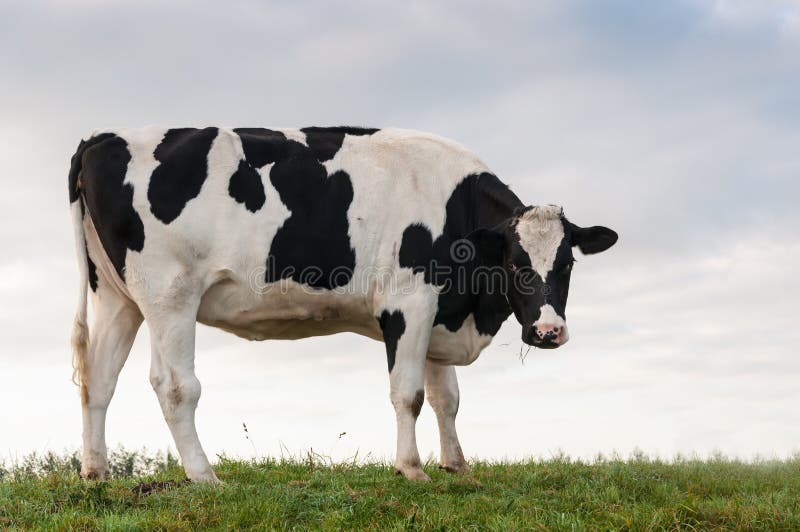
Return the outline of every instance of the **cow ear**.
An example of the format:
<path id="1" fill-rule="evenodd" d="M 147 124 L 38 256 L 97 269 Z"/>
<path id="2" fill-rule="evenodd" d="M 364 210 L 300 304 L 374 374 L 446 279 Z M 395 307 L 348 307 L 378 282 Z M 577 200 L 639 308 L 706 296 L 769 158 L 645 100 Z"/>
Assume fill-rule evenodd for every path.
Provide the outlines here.
<path id="1" fill-rule="evenodd" d="M 577 245 L 582 253 L 586 255 L 594 254 L 602 252 L 613 246 L 618 241 L 618 236 L 616 232 L 606 227 L 600 226 L 594 226 L 586 228 L 581 228 L 572 224 L 572 242 L 573 246 Z"/>
<path id="2" fill-rule="evenodd" d="M 505 238 L 503 234 L 494 230 L 482 228 L 474 231 L 466 237 L 473 246 L 474 256 L 478 262 L 487 265 L 495 265 L 502 264 L 505 244 Z"/>

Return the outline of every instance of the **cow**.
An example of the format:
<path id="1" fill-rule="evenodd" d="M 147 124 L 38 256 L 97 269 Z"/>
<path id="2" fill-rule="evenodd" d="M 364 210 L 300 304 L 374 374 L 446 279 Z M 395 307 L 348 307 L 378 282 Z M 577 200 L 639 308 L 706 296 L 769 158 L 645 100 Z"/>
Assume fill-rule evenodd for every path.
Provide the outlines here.
<path id="1" fill-rule="evenodd" d="M 298 129 L 235 128 L 173 128 L 151 127 L 95 131 L 80 143 L 71 161 L 68 187 L 80 277 L 79 301 L 72 332 L 74 379 L 80 390 L 83 426 L 82 477 L 101 480 L 108 472 L 104 419 L 120 373 L 141 323 L 146 321 L 151 335 L 151 367 L 149 376 L 189 480 L 218 483 L 195 429 L 195 411 L 202 391 L 194 365 L 196 323 L 203 323 L 251 340 L 288 339 L 353 332 L 385 343 L 391 402 L 396 412 L 397 436 L 395 471 L 410 479 L 427 480 L 416 445 L 415 424 L 426 396 L 437 417 L 441 444 L 440 467 L 454 473 L 468 470 L 455 428 L 460 395 L 454 367 L 473 363 L 512 312 L 522 326 L 522 342 L 541 348 L 556 348 L 569 340 L 565 309 L 575 246 L 585 255 L 605 251 L 617 241 L 617 233 L 603 226 L 581 227 L 567 220 L 561 207 L 550 205 L 527 206 L 475 155 L 455 142 L 426 133 L 393 128 L 313 127 Z M 87 324 L 87 292 L 91 297 L 94 315 L 91 331 Z"/>

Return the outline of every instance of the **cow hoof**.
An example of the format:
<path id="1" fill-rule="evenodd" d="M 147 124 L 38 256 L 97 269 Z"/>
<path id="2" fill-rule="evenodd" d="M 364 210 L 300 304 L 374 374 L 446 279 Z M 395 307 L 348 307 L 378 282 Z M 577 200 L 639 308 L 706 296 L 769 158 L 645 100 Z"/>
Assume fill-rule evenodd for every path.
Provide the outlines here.
<path id="1" fill-rule="evenodd" d="M 439 465 L 439 469 L 443 470 L 449 473 L 458 474 L 465 474 L 470 472 L 470 468 L 465 462 L 459 462 L 461 463 L 443 464 Z"/>
<path id="2" fill-rule="evenodd" d="M 421 481 L 430 481 L 430 477 L 423 471 L 421 467 L 409 467 L 401 469 L 395 468 L 395 475 L 402 475 L 406 478 L 410 480 Z"/>
<path id="3" fill-rule="evenodd" d="M 96 470 L 92 469 L 90 470 L 82 470 L 80 474 L 81 477 L 86 480 L 95 480 L 100 481 L 105 480 L 106 473 L 102 470 Z"/>
<path id="4" fill-rule="evenodd" d="M 187 477 L 189 481 L 194 483 L 217 484 L 222 484 L 211 468 L 206 471 L 198 474 L 194 474 L 190 475 L 187 472 Z"/>

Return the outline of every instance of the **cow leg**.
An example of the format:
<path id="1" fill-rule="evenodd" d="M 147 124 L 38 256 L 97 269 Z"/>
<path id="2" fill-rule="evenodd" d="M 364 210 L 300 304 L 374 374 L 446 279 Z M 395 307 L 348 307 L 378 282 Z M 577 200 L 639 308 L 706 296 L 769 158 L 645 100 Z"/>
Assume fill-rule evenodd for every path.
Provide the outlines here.
<path id="1" fill-rule="evenodd" d="M 395 465 L 396 472 L 401 473 L 407 478 L 417 480 L 430 480 L 422 469 L 416 441 L 415 429 L 416 421 L 424 401 L 424 377 L 426 357 L 433 319 L 433 315 L 417 306 L 413 311 L 407 312 L 396 310 L 390 313 L 385 310 L 379 319 L 386 344 L 390 375 L 390 397 L 396 412 L 397 430 L 397 451 Z"/>
<path id="2" fill-rule="evenodd" d="M 109 289 L 101 285 L 92 300 L 95 316 L 90 332 L 89 347 L 81 374 L 81 389 L 83 432 L 83 443 L 81 477 L 93 479 L 105 479 L 108 467 L 105 434 L 106 413 L 117 383 L 118 376 L 127 358 L 139 327 L 142 321 L 142 314 L 130 303 L 122 299 Z"/>
<path id="3" fill-rule="evenodd" d="M 468 472 L 469 469 L 465 461 L 455 428 L 455 420 L 459 405 L 459 391 L 455 368 L 449 365 L 440 365 L 429 360 L 426 365 L 425 376 L 425 385 L 426 395 L 429 403 L 436 414 L 440 437 L 440 468 L 449 472 L 460 473 Z"/>
<path id="4" fill-rule="evenodd" d="M 180 311 L 161 312 L 157 319 L 148 319 L 152 340 L 152 352 L 150 380 L 159 400 L 163 414 L 171 432 L 188 478 L 193 481 L 202 482 L 218 482 L 199 440 L 195 424 L 195 412 L 201 393 L 201 385 L 195 374 L 194 358 L 196 319 L 196 311 L 193 307 L 192 312 Z"/>

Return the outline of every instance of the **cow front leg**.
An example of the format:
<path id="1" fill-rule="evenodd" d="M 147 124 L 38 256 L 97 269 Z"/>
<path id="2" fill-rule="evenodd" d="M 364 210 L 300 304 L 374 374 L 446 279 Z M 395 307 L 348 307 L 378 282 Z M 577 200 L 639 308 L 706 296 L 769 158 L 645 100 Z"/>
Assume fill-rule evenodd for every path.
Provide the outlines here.
<path id="1" fill-rule="evenodd" d="M 400 310 L 384 311 L 379 318 L 386 345 L 390 382 L 390 397 L 396 413 L 397 429 L 397 448 L 395 464 L 395 470 L 409 479 L 418 480 L 430 480 L 422 468 L 416 441 L 415 428 L 417 419 L 424 401 L 424 376 L 426 355 L 431 331 L 432 317 L 423 311 L 409 314 Z"/>
<path id="2" fill-rule="evenodd" d="M 195 373 L 194 357 L 195 353 L 195 321 L 196 311 L 177 314 L 170 312 L 162 314 L 158 319 L 148 320 L 152 339 L 152 354 L 150 379 L 159 401 L 165 419 L 171 432 L 187 476 L 190 480 L 198 482 L 218 482 L 199 440 L 195 424 L 195 413 L 201 392 L 201 385 Z"/>
<path id="3" fill-rule="evenodd" d="M 429 360 L 426 365 L 425 380 L 426 395 L 429 403 L 436 414 L 440 437 L 440 468 L 449 472 L 464 473 L 469 471 L 456 433 L 455 420 L 459 405 L 459 391 L 455 368 L 449 365 L 441 365 Z"/>
<path id="4" fill-rule="evenodd" d="M 95 316 L 90 332 L 89 349 L 81 365 L 80 377 L 83 430 L 83 440 L 81 477 L 101 480 L 106 478 L 108 468 L 105 430 L 107 410 L 115 390 L 119 374 L 128 356 L 142 319 L 138 309 L 128 302 L 124 301 L 109 289 L 101 285 L 92 300 Z"/>

